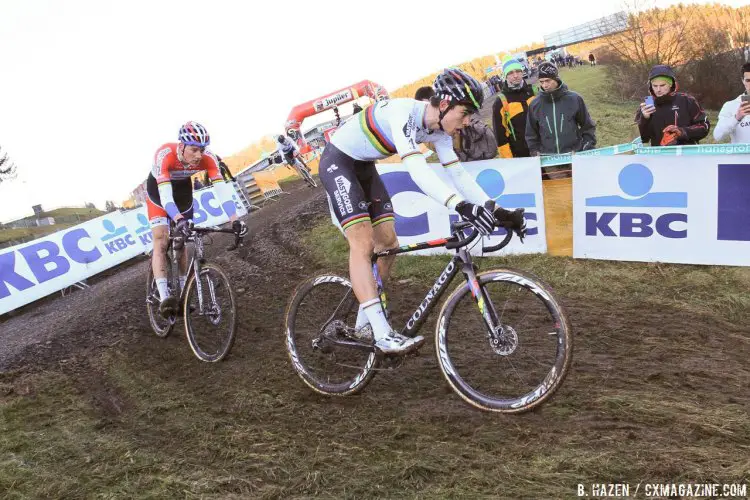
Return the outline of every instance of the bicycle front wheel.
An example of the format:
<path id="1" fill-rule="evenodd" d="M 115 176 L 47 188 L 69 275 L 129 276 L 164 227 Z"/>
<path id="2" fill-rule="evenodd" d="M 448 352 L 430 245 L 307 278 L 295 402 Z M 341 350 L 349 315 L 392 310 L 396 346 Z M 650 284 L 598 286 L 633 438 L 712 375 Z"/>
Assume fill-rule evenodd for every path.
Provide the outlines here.
<path id="1" fill-rule="evenodd" d="M 478 275 L 476 284 L 466 283 L 456 289 L 446 300 L 438 318 L 436 330 L 436 351 L 440 368 L 450 386 L 468 403 L 482 410 L 506 413 L 517 413 L 532 410 L 548 400 L 561 385 L 568 371 L 572 357 L 572 333 L 565 312 L 549 286 L 530 274 L 508 269 L 496 269 Z M 483 315 L 489 315 L 496 326 L 493 333 L 487 326 Z M 474 298 L 475 292 L 481 297 L 478 305 Z"/>
<path id="2" fill-rule="evenodd" d="M 309 279 L 300 284 L 294 294 L 287 309 L 285 329 L 287 350 L 294 369 L 303 381 L 316 392 L 326 395 L 343 396 L 359 393 L 374 375 L 380 360 L 373 347 L 358 343 L 347 338 L 346 332 L 354 326 L 359 304 L 348 280 L 334 275 L 321 275 Z"/>
<path id="3" fill-rule="evenodd" d="M 193 352 L 201 361 L 210 362 L 217 362 L 223 359 L 229 352 L 234 342 L 236 331 L 236 301 L 234 291 L 228 278 L 222 269 L 215 264 L 207 263 L 201 266 L 199 277 L 193 272 L 185 286 L 183 308 L 185 329 L 188 342 Z"/>

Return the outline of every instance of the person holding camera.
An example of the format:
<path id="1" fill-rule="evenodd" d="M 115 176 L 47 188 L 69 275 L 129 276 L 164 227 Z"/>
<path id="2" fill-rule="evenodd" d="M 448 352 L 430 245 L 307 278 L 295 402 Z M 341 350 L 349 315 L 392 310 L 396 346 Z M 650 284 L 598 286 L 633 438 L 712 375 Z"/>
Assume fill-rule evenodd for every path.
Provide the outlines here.
<path id="1" fill-rule="evenodd" d="M 707 136 L 710 129 L 710 124 L 706 114 L 695 98 L 685 93 L 677 91 L 678 87 L 676 76 L 672 68 L 666 65 L 655 65 L 650 72 L 648 82 L 650 95 L 645 97 L 636 113 L 635 120 L 638 126 L 642 140 L 644 144 L 650 141 L 651 146 L 665 146 L 695 144 Z"/>
<path id="2" fill-rule="evenodd" d="M 733 100 L 727 102 L 723 105 L 719 115 L 719 120 L 714 130 L 714 138 L 718 141 L 724 140 L 728 135 L 732 143 L 750 143 L 750 62 L 741 65 L 742 80 L 745 90 L 745 92 Z"/>

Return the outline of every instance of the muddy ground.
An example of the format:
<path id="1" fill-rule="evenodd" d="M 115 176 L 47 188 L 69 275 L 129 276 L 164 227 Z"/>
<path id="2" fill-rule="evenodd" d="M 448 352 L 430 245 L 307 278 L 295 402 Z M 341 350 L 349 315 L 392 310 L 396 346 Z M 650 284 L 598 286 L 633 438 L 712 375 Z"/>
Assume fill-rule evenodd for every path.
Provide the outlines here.
<path id="1" fill-rule="evenodd" d="M 487 415 L 470 407 L 448 389 L 438 369 L 431 340 L 421 354 L 396 371 L 379 373 L 361 396 L 332 400 L 312 393 L 293 373 L 283 344 L 283 312 L 297 282 L 323 268 L 300 236 L 328 216 L 323 191 L 296 182 L 285 185 L 286 194 L 248 217 L 252 239 L 243 256 L 222 251 L 226 242 L 218 238 L 209 253 L 227 270 L 238 292 L 239 334 L 229 358 L 217 365 L 198 362 L 188 348 L 181 325 L 165 340 L 151 333 L 144 307 L 145 258 L 94 284 L 90 289 L 38 303 L 0 321 L 0 409 L 3 413 L 0 459 L 0 495 L 15 498 L 40 497 L 271 498 L 312 497 L 527 498 L 575 498 L 578 484 L 625 481 L 634 489 L 638 481 L 750 481 L 750 426 L 748 313 L 741 310 L 733 317 L 673 302 L 653 303 L 648 291 L 617 289 L 616 285 L 586 284 L 580 274 L 607 264 L 550 258 L 534 271 L 558 286 L 573 325 L 577 344 L 571 373 L 559 393 L 538 411 L 518 416 Z M 409 283 L 392 292 L 391 304 L 418 304 L 427 288 L 420 283 Z M 670 267 L 644 271 L 644 287 L 654 287 L 676 272 Z M 432 320 L 422 331 L 430 336 L 434 328 Z M 573 287 L 566 282 L 576 279 L 583 284 Z"/>

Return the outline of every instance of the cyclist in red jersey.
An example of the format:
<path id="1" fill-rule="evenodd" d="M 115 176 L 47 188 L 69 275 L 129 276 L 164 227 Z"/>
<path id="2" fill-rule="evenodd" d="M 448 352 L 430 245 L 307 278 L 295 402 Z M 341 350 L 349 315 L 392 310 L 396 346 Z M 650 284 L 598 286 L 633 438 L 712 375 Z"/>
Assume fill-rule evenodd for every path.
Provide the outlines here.
<path id="1" fill-rule="evenodd" d="M 178 298 L 170 296 L 168 288 L 166 251 L 169 238 L 169 218 L 176 222 L 175 233 L 186 237 L 192 227 L 193 205 L 191 175 L 205 171 L 216 188 L 218 196 L 224 210 L 228 215 L 235 231 L 244 236 L 247 232 L 246 224 L 238 219 L 231 189 L 223 180 L 216 157 L 205 148 L 210 144 L 210 137 L 203 125 L 190 121 L 181 127 L 179 133 L 179 142 L 165 144 L 156 151 L 152 170 L 147 181 L 147 210 L 153 236 L 152 267 L 161 302 L 159 310 L 161 315 L 167 317 L 177 312 Z M 183 251 L 180 256 L 180 288 L 184 287 L 187 270 L 187 255 Z"/>

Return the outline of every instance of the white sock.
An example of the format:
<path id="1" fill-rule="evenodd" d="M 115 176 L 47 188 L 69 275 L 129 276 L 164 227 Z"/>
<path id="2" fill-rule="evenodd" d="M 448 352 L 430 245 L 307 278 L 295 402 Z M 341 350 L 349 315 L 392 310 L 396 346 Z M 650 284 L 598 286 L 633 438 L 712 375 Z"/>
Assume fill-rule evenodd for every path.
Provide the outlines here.
<path id="1" fill-rule="evenodd" d="M 160 300 L 163 301 L 169 296 L 168 285 L 168 278 L 156 278 L 155 280 L 158 290 L 160 296 Z"/>
<path id="2" fill-rule="evenodd" d="M 187 279 L 187 276 L 185 275 L 181 275 L 183 276 L 179 276 L 179 280 L 180 290 L 183 290 Z"/>
<path id="3" fill-rule="evenodd" d="M 376 341 L 385 337 L 387 337 L 391 330 L 390 325 L 385 315 L 379 299 L 376 298 L 369 301 L 364 302 L 362 306 L 367 317 L 373 329 L 373 335 Z"/>
<path id="4" fill-rule="evenodd" d="M 366 325 L 370 323 L 370 321 L 365 313 L 364 306 L 360 303 L 359 307 L 355 325 L 355 330 L 358 330 L 362 328 Z"/>

